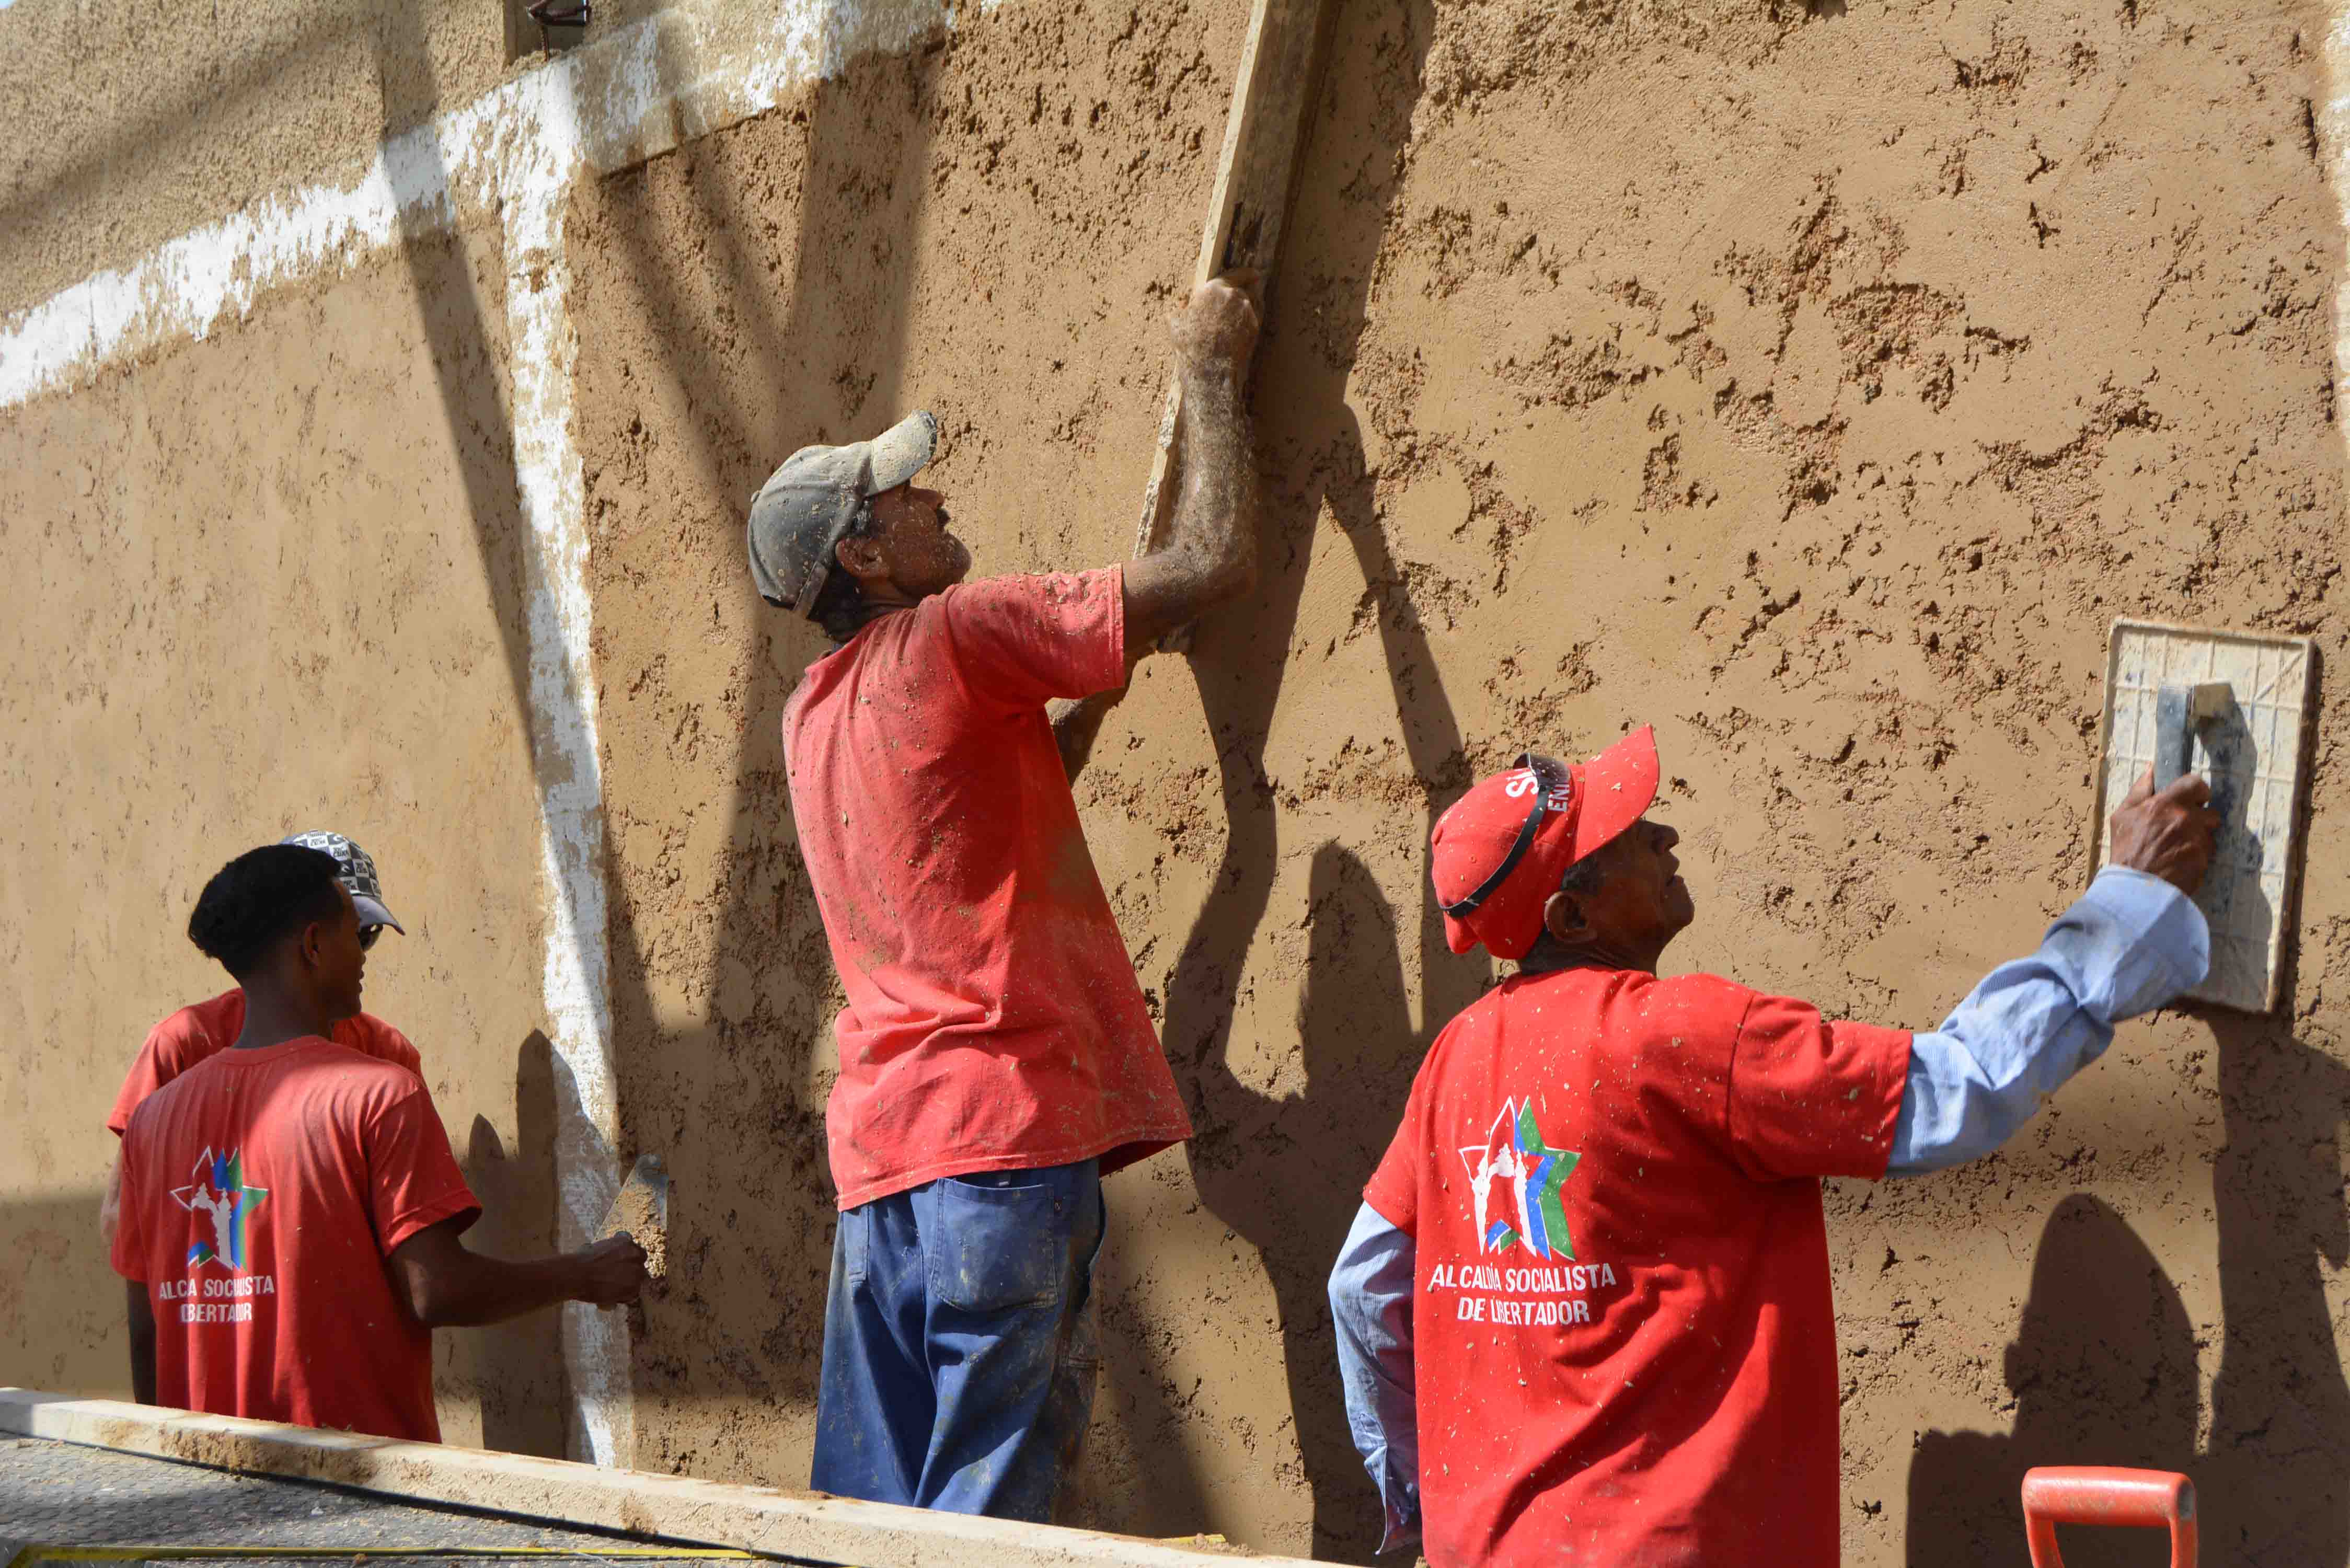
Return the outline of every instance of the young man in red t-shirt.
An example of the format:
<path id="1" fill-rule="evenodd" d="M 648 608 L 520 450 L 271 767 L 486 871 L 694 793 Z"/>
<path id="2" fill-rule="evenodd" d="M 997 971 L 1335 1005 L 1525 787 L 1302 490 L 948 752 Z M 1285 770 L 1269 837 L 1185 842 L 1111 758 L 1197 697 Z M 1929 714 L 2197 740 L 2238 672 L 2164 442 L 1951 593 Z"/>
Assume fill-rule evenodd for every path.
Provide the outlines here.
<path id="1" fill-rule="evenodd" d="M 1571 1563 L 1686 1568 L 1750 1562 L 1825 1568 L 1838 1561 L 1838 1390 L 1821 1177 L 1917 1174 L 1990 1153 L 2110 1040 L 2116 1021 L 2156 1007 L 2199 982 L 2209 966 L 2208 929 L 2189 896 L 2210 863 L 2217 824 L 2203 781 L 2189 776 L 2157 796 L 2144 784 L 2115 813 L 2111 864 L 2030 957 L 1995 970 L 1935 1032 L 1827 1021 L 1811 1006 L 1704 974 L 1659 979 L 1658 960 L 1696 912 L 1667 826 L 1648 819 L 1659 774 L 1652 733 L 1642 728 L 1580 768 L 1530 755 L 1463 795 L 1433 829 L 1430 871 L 1453 951 L 1482 944 L 1520 971 L 1451 1021 L 1432 1046 L 1330 1281 L 1351 1428 L 1387 1509 L 1388 1547 L 1420 1534 L 1435 1568 Z"/>
<path id="2" fill-rule="evenodd" d="M 245 1001 L 242 988 L 235 988 L 180 1009 L 151 1028 L 127 1074 L 107 1121 L 108 1128 L 120 1139 L 139 1105 L 162 1085 L 235 1040 L 243 1026 Z M 336 857 L 338 878 L 350 894 L 359 919 L 361 950 L 371 950 L 385 929 L 406 934 L 383 900 L 380 881 L 373 859 L 347 836 L 328 831 L 309 831 L 290 836 L 280 842 L 318 849 Z M 341 1044 L 422 1076 L 420 1054 L 400 1031 L 377 1016 L 363 1012 L 335 1023 L 331 1038 Z M 101 1239 L 110 1248 L 120 1209 L 121 1172 L 119 1158 L 110 1174 L 100 1213 Z"/>
<path id="3" fill-rule="evenodd" d="M 840 646 L 807 669 L 783 717 L 794 824 L 847 1002 L 836 1023 L 840 1068 L 827 1121 L 839 1216 L 827 1309 L 813 1485 L 837 1494 L 1003 1517 L 1045 1520 L 1090 1414 L 1096 1355 L 1090 1280 L 1105 1221 L 1099 1177 L 1189 1137 L 1190 1127 L 1088 851 L 1045 703 L 1116 691 L 1157 640 L 1253 582 L 1253 462 L 1239 384 L 1257 330 L 1253 306 L 1232 281 L 1201 286 L 1170 325 L 1185 387 L 1183 486 L 1166 547 L 1120 568 L 962 583 L 971 563 L 935 493 L 910 483 L 932 456 L 936 421 L 919 412 L 871 442 L 797 452 L 754 499 L 747 530 L 752 569 L 761 595 L 819 621 Z"/>
<path id="4" fill-rule="evenodd" d="M 335 1042 L 332 1026 L 359 1013 L 365 960 L 359 913 L 330 855 L 301 845 L 272 845 L 236 858 L 208 882 L 190 922 L 190 938 L 241 982 L 246 1009 L 235 1040 L 149 1096 L 130 1118 L 121 1147 L 123 1203 L 112 1245 L 112 1266 L 126 1279 L 134 1393 L 140 1402 L 418 1440 L 439 1438 L 431 1374 L 432 1327 L 488 1323 L 570 1299 L 609 1306 L 635 1297 L 643 1280 L 643 1252 L 623 1236 L 565 1256 L 512 1264 L 473 1254 L 458 1238 L 480 1213 L 416 1074 Z"/>

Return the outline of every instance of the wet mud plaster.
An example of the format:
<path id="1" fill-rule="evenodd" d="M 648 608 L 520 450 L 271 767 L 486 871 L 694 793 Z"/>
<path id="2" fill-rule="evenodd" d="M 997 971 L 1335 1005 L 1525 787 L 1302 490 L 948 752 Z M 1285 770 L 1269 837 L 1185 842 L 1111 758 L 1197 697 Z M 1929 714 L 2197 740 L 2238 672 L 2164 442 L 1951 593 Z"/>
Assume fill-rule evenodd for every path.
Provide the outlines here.
<path id="1" fill-rule="evenodd" d="M 1559 14 L 1535 4 L 1347 5 L 1257 388 L 1271 505 L 1263 589 L 1206 628 L 1195 663 L 1150 662 L 1079 787 L 1096 853 L 1201 1135 L 1113 1183 L 1100 1421 L 1074 1511 L 1093 1521 L 1359 1557 L 1376 1526 L 1339 1414 L 1320 1278 L 1428 1037 L 1488 976 L 1443 950 L 1423 889 L 1425 827 L 1473 774 L 1536 742 L 1575 750 L 1657 721 L 1702 921 L 1675 959 L 1876 1019 L 1929 1024 L 1989 964 L 2021 950 L 2086 872 L 2102 630 L 2116 613 L 2310 635 L 2321 652 L 2310 848 L 2289 1008 L 2273 1022 L 2173 1017 L 2137 1026 L 1998 1162 L 1928 1182 L 1837 1190 L 1833 1237 L 1844 1333 L 1848 1561 L 1953 1564 L 2012 1552 L 2014 1478 L 2042 1459 L 2145 1460 L 2196 1472 L 2214 1553 L 2254 1561 L 2350 1561 L 2350 1513 L 2329 1459 L 2350 1435 L 2341 1352 L 2344 889 L 2339 874 L 2339 466 L 2327 304 L 2344 261 L 2320 138 L 2322 12 L 2135 3 L 1972 14 L 1816 5 Z M 950 418 L 940 478 L 984 569 L 1110 562 L 1124 554 L 1166 367 L 1155 325 L 1187 268 L 1243 18 L 1239 7 L 1013 6 L 586 192 L 571 216 L 608 789 L 615 1015 L 629 1134 L 701 1192 L 638 1364 L 639 1464 L 754 1480 L 804 1478 L 830 1220 L 820 1132 L 833 981 L 785 817 L 775 717 L 815 638 L 756 610 L 740 567 L 741 501 L 782 452 L 924 401 Z M 494 1218 L 549 1228 L 554 1070 L 544 1049 L 529 725 L 515 705 L 512 516 L 451 483 L 500 468 L 497 370 L 454 351 L 463 416 L 429 391 L 464 265 L 495 323 L 496 261 L 476 257 L 418 289 L 403 266 L 286 291 L 223 341 L 140 357 L 73 394 L 0 413 L 11 558 L 41 563 L 5 667 L 11 840 L 0 950 L 46 983 L 17 995 L 6 1236 L 26 1268 L 0 1290 L 0 1334 L 47 1383 L 93 1388 L 119 1376 L 118 1294 L 86 1241 L 107 1150 L 88 1141 L 137 1031 L 213 981 L 144 898 L 182 909 L 214 864 L 213 825 L 325 813 L 360 834 L 442 934 L 386 950 L 369 993 L 452 1077 L 434 1092 Z M 529 1449 L 545 1387 L 480 1418 L 485 1441 Z M 443 1339 L 497 1371 L 543 1333 Z M 4 280 L 30 300 L 84 264 L 45 260 Z M 451 1435 L 479 1374 L 443 1363 Z M 312 413 L 255 389 L 312 386 Z"/>
<path id="2" fill-rule="evenodd" d="M 666 1223 L 660 1201 L 650 1189 L 633 1181 L 623 1183 L 606 1223 L 605 1231 L 624 1232 L 640 1247 L 645 1254 L 644 1268 L 649 1278 L 657 1283 L 668 1278 L 668 1257 Z"/>
<path id="3" fill-rule="evenodd" d="M 2328 305 L 2343 247 L 2313 121 L 2317 11 L 2126 5 L 1559 8 L 1523 3 L 1346 5 L 1255 387 L 1268 504 L 1258 598 L 1205 622 L 1192 662 L 1148 662 L 1077 786 L 1095 853 L 1201 1135 L 1112 1183 L 1100 1418 L 1075 1509 L 1090 1521 L 1359 1558 L 1377 1532 L 1331 1366 L 1322 1278 L 1428 1040 L 1490 977 L 1445 950 L 1423 888 L 1427 827 L 1470 778 L 1532 743 L 1576 752 L 1656 722 L 1701 922 L 1672 957 L 1880 1022 L 1930 1025 L 1990 965 L 2025 949 L 2086 877 L 2104 628 L 2119 613 L 2300 632 L 2336 656 L 2340 480 Z M 1166 364 L 1155 325 L 1187 268 L 1240 7 L 1014 8 L 592 190 L 577 209 L 581 393 L 614 879 L 616 1003 L 628 1132 L 713 1199 L 676 1215 L 676 1272 L 639 1366 L 640 1464 L 794 1480 L 805 1460 L 830 1228 L 821 1131 L 834 983 L 785 815 L 776 717 L 816 635 L 758 609 L 740 566 L 742 499 L 783 453 L 931 406 L 948 434 L 935 475 L 983 571 L 1104 563 L 1121 554 Z M 2320 742 L 2293 1009 L 2272 1023 L 2170 1016 L 2136 1027 L 2000 1158 L 1961 1174 L 1832 1195 L 1846 1386 L 1846 1560 L 1950 1565 L 2015 1549 L 2011 1469 L 2044 1459 L 2160 1460 L 2198 1473 L 2215 1551 L 2350 1561 L 2350 1506 L 2319 1457 L 2350 1438 L 2337 1343 L 2344 981 L 2338 770 Z"/>

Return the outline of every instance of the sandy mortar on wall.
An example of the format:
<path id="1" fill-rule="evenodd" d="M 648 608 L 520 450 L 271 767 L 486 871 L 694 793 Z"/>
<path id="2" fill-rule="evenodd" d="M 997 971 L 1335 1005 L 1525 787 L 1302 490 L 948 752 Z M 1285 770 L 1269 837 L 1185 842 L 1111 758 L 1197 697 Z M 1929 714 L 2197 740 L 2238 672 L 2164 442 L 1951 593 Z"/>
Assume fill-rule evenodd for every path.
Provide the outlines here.
<path id="1" fill-rule="evenodd" d="M 2027 947 L 2085 877 L 2104 629 L 2115 613 L 2226 619 L 2342 640 L 2331 592 L 2340 490 L 2327 305 L 2342 243 L 2313 129 L 2317 16 L 2002 6 L 1961 18 L 1860 5 L 1554 8 L 1502 3 L 1346 6 L 1255 391 L 1269 504 L 1261 600 L 1206 626 L 1194 661 L 1148 664 L 1077 786 L 1098 861 L 1201 1130 L 1191 1147 L 1113 1181 L 1104 1397 L 1083 1512 L 1102 1522 L 1358 1556 L 1376 1528 L 1338 1402 L 1321 1279 L 1428 1039 L 1489 977 L 1445 950 L 1423 889 L 1426 829 L 1468 780 L 1530 744 L 1577 751 L 1654 721 L 1702 910 L 1680 965 L 1718 968 L 1871 1020 L 1929 1026 L 1990 965 Z M 1008 11 L 598 189 L 580 207 L 581 387 L 614 854 L 624 1112 L 635 1140 L 703 1165 L 695 1189 L 744 1194 L 679 1221 L 681 1274 L 640 1355 L 647 1459 L 794 1478 L 804 1459 L 828 1240 L 821 1129 L 834 982 L 785 815 L 776 715 L 815 636 L 756 606 L 739 566 L 742 498 L 786 451 L 933 407 L 949 438 L 935 475 L 985 571 L 1109 561 L 1130 530 L 1165 361 L 1157 327 L 1192 245 L 1240 10 L 1050 5 Z M 2324 1259 L 2342 1256 L 2333 1137 L 2345 1079 L 2323 987 L 2350 954 L 2331 939 L 2334 776 L 2320 754 L 2297 1018 L 2141 1025 L 2000 1158 L 1952 1177 L 1835 1194 L 1851 1561 L 1956 1564 L 2013 1547 L 2012 1481 L 2027 1462 L 2096 1456 L 2196 1470 L 2213 1542 L 2331 1562 L 2350 1557 L 2350 1519 L 2313 1455 L 2350 1436 Z M 730 1383 L 790 1416 L 746 1421 Z"/>
<path id="2" fill-rule="evenodd" d="M 1348 0 L 1341 9 L 1254 388 L 1266 504 L 1261 591 L 1203 626 L 1192 657 L 1147 661 L 1076 785 L 1091 843 L 1200 1136 L 1109 1183 L 1103 1384 L 1076 1521 L 1364 1560 L 1378 1522 L 1340 1407 L 1323 1279 L 1428 1042 L 1492 976 L 1446 950 L 1424 884 L 1427 829 L 1470 780 L 1529 747 L 1579 753 L 1653 722 L 1700 923 L 1670 957 L 1877 1022 L 1929 1026 L 1991 964 L 2025 950 L 2086 877 L 2105 629 L 2116 614 L 2310 636 L 2321 653 L 2308 863 L 2287 1009 L 2273 1019 L 2171 1014 L 2136 1026 L 2000 1157 L 1951 1175 L 1831 1193 L 1843 1364 L 1846 1561 L 1941 1568 L 2016 1557 L 2015 1480 L 2037 1461 L 2147 1462 L 2194 1473 L 2214 1560 L 2350 1564 L 2342 1121 L 2350 1096 L 2339 731 L 2341 466 L 2332 300 L 2345 274 L 2315 7 L 2127 0 L 1949 8 L 1803 0 L 1556 6 L 1532 0 Z M 822 1129 L 837 990 L 787 817 L 777 720 L 819 637 L 755 601 L 741 557 L 745 499 L 793 447 L 870 433 L 916 405 L 942 418 L 939 483 L 983 571 L 1103 565 L 1128 548 L 1168 369 L 1160 322 L 1190 272 L 1247 7 L 1241 2 L 875 4 L 836 77 L 668 103 L 742 16 L 642 32 L 567 98 L 503 67 L 438 10 L 349 101 L 390 131 L 463 116 L 494 172 L 522 117 L 591 170 L 565 206 L 499 209 L 478 191 L 413 233 L 370 207 L 365 238 L 152 338 L 127 331 L 0 412 L 5 540 L 41 586 L 8 624 L 0 949 L 28 977 L 15 1003 L 6 1240 L 33 1267 L 0 1288 L 0 1334 L 35 1379 L 103 1391 L 120 1362 L 112 1293 L 84 1220 L 111 1153 L 95 1131 L 140 1031 L 208 983 L 176 931 L 201 877 L 235 847 L 314 818 L 360 836 L 426 929 L 391 951 L 383 1010 L 414 1035 L 510 1253 L 553 1240 L 556 1128 L 573 1102 L 544 971 L 553 926 L 539 841 L 558 791 L 601 789 L 581 979 L 607 956 L 616 1147 L 660 1154 L 676 1179 L 665 1282 L 627 1342 L 627 1462 L 721 1479 L 805 1482 L 833 1216 Z M 365 138 L 326 136 L 316 155 L 155 147 L 118 164 L 90 234 L 41 191 L 72 160 L 43 139 L 0 198 L 27 220 L 0 248 L 0 300 L 26 306 L 250 197 L 364 159 Z M 543 1334 L 534 1371 L 495 1383 L 523 1342 L 444 1335 L 443 1403 L 495 1387 L 451 1433 L 559 1452 Z M 533 748 L 577 649 L 531 639 L 546 556 L 522 544 L 583 528 L 592 680 L 565 696 L 573 758 Z M 9 102 L 112 101 L 75 78 Z"/>

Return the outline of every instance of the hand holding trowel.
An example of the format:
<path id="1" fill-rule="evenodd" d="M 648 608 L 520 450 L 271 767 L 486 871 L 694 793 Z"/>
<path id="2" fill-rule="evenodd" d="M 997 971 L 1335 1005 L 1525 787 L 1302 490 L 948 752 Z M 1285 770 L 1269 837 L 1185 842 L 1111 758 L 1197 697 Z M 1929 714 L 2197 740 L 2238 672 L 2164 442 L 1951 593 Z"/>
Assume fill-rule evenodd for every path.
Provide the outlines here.
<path id="1" fill-rule="evenodd" d="M 633 1242 L 642 1251 L 644 1276 L 656 1285 L 665 1282 L 671 1181 L 660 1156 L 647 1153 L 637 1159 L 598 1228 L 617 1240 Z"/>

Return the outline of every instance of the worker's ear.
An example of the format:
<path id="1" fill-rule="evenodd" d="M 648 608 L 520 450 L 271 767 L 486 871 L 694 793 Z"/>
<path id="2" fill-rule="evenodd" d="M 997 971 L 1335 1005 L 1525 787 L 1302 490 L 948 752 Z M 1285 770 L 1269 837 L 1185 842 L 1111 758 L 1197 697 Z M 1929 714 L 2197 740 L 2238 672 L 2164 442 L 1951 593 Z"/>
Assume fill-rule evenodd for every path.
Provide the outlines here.
<path id="1" fill-rule="evenodd" d="M 1588 940 L 1594 932 L 1578 894 L 1561 890 L 1551 894 L 1544 905 L 1544 926 L 1547 934 L 1561 944 L 1573 944 Z"/>
<path id="2" fill-rule="evenodd" d="M 835 547 L 836 561 L 861 584 L 888 576 L 889 568 L 879 536 L 851 536 L 839 540 Z"/>

